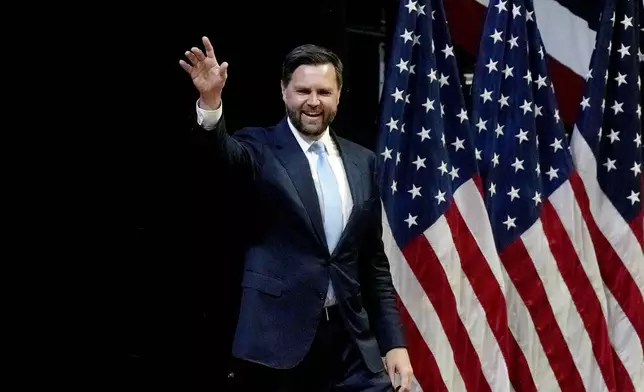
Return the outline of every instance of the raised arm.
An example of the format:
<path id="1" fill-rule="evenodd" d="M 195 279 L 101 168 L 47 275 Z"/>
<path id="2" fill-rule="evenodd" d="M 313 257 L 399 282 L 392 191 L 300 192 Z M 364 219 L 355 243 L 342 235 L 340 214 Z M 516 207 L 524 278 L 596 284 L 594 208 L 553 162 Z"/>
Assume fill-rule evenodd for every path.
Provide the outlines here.
<path id="1" fill-rule="evenodd" d="M 206 144 L 210 153 L 227 169 L 252 176 L 257 166 L 258 150 L 253 144 L 252 139 L 245 135 L 239 138 L 234 138 L 227 132 L 222 110 L 222 92 L 226 82 L 228 63 L 224 62 L 219 64 L 215 56 L 212 44 L 207 37 L 203 37 L 202 41 L 205 49 L 205 53 L 197 47 L 193 47 L 184 53 L 189 62 L 179 60 L 180 65 L 190 76 L 195 87 L 199 93 L 199 98 L 196 109 L 197 113 L 197 125 L 193 129 L 197 137 Z"/>

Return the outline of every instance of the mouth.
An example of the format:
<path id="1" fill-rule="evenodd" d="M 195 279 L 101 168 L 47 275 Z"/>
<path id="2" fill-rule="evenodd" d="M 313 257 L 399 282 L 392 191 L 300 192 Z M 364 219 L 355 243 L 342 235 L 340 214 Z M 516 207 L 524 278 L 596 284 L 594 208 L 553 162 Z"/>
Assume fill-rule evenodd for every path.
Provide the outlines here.
<path id="1" fill-rule="evenodd" d="M 323 112 L 302 112 L 302 115 L 310 119 L 312 119 L 316 120 L 322 117 Z"/>

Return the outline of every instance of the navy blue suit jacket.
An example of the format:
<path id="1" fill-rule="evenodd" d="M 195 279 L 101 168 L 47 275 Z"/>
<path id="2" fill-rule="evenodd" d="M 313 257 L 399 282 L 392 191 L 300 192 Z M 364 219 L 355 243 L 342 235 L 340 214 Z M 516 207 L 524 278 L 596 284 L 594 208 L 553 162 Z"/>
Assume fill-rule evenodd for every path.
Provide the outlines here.
<path id="1" fill-rule="evenodd" d="M 230 170 L 249 183 L 254 201 L 250 207 L 254 219 L 248 223 L 248 246 L 245 252 L 241 305 L 233 345 L 233 356 L 275 368 L 293 368 L 305 357 L 316 333 L 317 326 L 324 314 L 323 306 L 330 278 L 333 284 L 344 324 L 359 348 L 369 369 L 374 372 L 384 370 L 381 357 L 393 348 L 406 346 L 388 263 L 383 247 L 380 198 L 377 185 L 375 154 L 367 149 L 332 134 L 340 152 L 347 175 L 354 206 L 344 231 L 333 253 L 328 251 L 316 192 L 306 156 L 289 128 L 285 118 L 275 126 L 245 128 L 229 136 L 223 115 L 216 128 L 208 132 L 197 125 L 192 131 L 207 145 L 220 170 Z"/>

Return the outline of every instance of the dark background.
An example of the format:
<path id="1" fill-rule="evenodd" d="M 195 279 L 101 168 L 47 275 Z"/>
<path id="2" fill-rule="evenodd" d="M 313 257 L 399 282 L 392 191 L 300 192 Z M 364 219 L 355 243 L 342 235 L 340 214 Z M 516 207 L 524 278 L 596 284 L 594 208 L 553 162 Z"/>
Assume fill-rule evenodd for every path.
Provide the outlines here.
<path id="1" fill-rule="evenodd" d="M 282 59 L 295 45 L 313 43 L 329 47 L 343 59 L 345 67 L 345 83 L 334 128 L 338 134 L 372 149 L 376 141 L 378 109 L 379 44 L 389 42 L 398 4 L 397 0 L 321 0 L 317 1 L 227 2 L 223 8 L 220 2 L 201 3 L 184 15 L 178 12 L 154 19 L 151 14 L 132 16 L 128 24 L 137 32 L 123 35 L 129 46 L 115 48 L 120 56 L 111 59 L 126 77 L 123 81 L 127 88 L 113 105 L 116 110 L 132 115 L 122 123 L 126 167 L 119 179 L 123 205 L 114 218 L 127 228 L 124 238 L 116 239 L 123 248 L 117 257 L 120 263 L 117 317 L 118 354 L 125 362 L 124 377 L 117 390 L 150 390 L 155 387 L 176 390 L 223 391 L 230 369 L 230 351 L 238 307 L 241 252 L 245 232 L 254 220 L 244 214 L 244 198 L 229 198 L 225 190 L 238 184 L 225 173 L 218 172 L 199 147 L 192 144 L 187 132 L 192 123 L 197 95 L 188 76 L 177 63 L 191 46 L 201 46 L 201 36 L 207 35 L 213 44 L 217 58 L 230 64 L 223 100 L 227 126 L 230 130 L 252 125 L 273 125 L 284 115 L 279 83 Z M 472 60 L 456 47 L 462 73 L 472 69 Z M 144 62 L 148 58 L 157 59 L 153 68 Z"/>

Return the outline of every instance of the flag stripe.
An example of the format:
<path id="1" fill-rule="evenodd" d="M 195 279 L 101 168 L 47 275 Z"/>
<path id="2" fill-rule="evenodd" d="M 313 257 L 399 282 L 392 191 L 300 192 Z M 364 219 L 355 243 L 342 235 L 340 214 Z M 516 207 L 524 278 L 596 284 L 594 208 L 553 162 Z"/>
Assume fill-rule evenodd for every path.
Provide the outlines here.
<path id="1" fill-rule="evenodd" d="M 444 383 L 450 391 L 466 391 L 465 384 L 460 372 L 454 365 L 454 352 L 448 341 L 445 331 L 430 300 L 397 244 L 395 240 L 383 205 L 383 244 L 390 263 L 390 269 L 394 286 L 401 300 L 430 351 L 434 354 L 435 361 L 440 371 L 440 375 Z M 411 366 L 416 366 L 418 372 L 422 372 L 422 362 L 413 361 Z"/>
<path id="2" fill-rule="evenodd" d="M 401 317 L 408 343 L 408 350 L 410 359 L 414 364 L 414 373 L 416 380 L 424 392 L 449 392 L 441 376 L 441 373 L 435 358 L 432 352 L 424 341 L 422 336 L 402 300 L 399 298 Z"/>
<path id="3" fill-rule="evenodd" d="M 418 236 L 402 250 L 405 259 L 416 276 L 431 302 L 439 318 L 454 353 L 454 361 L 463 378 L 467 390 L 486 391 L 491 391 L 484 374 L 478 356 L 465 327 L 459 317 L 457 310 L 457 303 L 454 292 L 452 292 L 447 275 L 443 269 L 437 256 L 425 236 Z"/>
<path id="4" fill-rule="evenodd" d="M 498 256 L 495 252 L 491 259 L 486 260 L 475 238 L 477 231 L 476 226 L 487 227 L 479 219 L 487 219 L 482 201 L 474 181 L 470 180 L 458 189 L 454 197 L 456 204 L 448 209 L 445 215 L 453 237 L 457 239 L 454 243 L 458 251 L 463 269 L 487 315 L 487 321 L 501 349 L 505 362 L 496 366 L 507 366 L 510 380 L 517 390 L 524 391 L 536 391 L 536 387 L 532 379 L 527 362 L 516 341 L 510 332 L 507 322 L 507 309 L 504 296 L 499 282 L 502 278 Z M 461 207 L 464 213 L 469 213 L 470 217 L 469 224 L 465 222 L 464 215 L 460 212 Z M 492 270 L 492 265 L 498 265 L 498 278 Z M 486 242 L 488 251 L 494 243 Z M 483 233 L 484 239 L 493 240 Z M 500 390 L 499 387 L 493 388 L 494 391 Z M 485 233 L 491 230 L 479 230 Z"/>
<path id="5" fill-rule="evenodd" d="M 584 391 L 584 385 L 574 362 L 572 356 L 556 320 L 541 279 L 526 248 L 525 241 L 514 241 L 500 253 L 501 259 L 508 273 L 530 314 L 551 367 L 562 391 Z"/>

